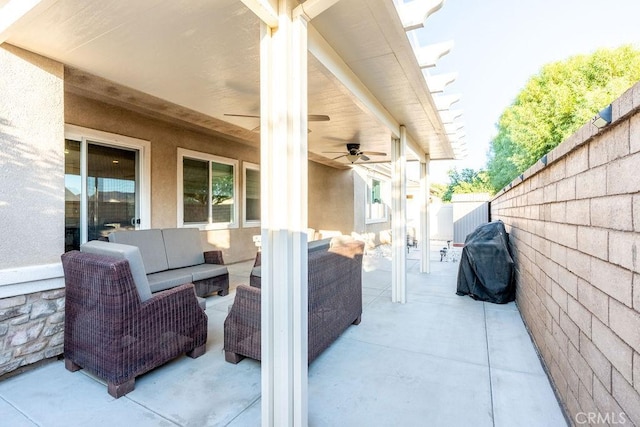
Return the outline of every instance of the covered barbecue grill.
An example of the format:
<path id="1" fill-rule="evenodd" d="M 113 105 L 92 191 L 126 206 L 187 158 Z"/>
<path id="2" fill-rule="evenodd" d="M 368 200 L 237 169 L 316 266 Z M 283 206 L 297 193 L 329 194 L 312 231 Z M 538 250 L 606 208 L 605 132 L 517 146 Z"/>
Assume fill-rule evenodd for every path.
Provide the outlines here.
<path id="1" fill-rule="evenodd" d="M 457 281 L 457 295 L 468 295 L 477 300 L 503 304 L 515 300 L 514 263 L 510 253 L 508 236 L 502 221 L 495 221 L 480 226 L 467 236 L 462 252 Z"/>

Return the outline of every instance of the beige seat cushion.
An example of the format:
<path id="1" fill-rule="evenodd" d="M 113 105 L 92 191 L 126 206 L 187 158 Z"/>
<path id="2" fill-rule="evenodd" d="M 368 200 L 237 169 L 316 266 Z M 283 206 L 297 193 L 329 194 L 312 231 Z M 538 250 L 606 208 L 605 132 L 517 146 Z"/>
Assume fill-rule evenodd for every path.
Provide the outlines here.
<path id="1" fill-rule="evenodd" d="M 192 283 L 192 274 L 182 268 L 177 270 L 170 270 L 154 273 L 147 276 L 149 282 L 150 288 L 152 292 L 157 292 L 175 287 L 187 283 Z"/>
<path id="2" fill-rule="evenodd" d="M 215 264 L 202 264 L 184 268 L 187 272 L 191 273 L 193 282 L 203 280 L 223 275 L 228 274 L 228 270 L 226 266 L 219 265 Z"/>

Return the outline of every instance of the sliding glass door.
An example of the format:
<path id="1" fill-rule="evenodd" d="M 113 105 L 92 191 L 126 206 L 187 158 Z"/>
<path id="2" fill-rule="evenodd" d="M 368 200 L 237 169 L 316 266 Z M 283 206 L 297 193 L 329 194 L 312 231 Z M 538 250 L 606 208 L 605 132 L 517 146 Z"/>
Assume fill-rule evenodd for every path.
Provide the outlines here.
<path id="1" fill-rule="evenodd" d="M 106 237 L 111 231 L 121 229 L 135 229 L 139 223 L 138 206 L 138 195 L 136 189 L 137 151 L 102 146 L 92 143 L 88 143 L 87 171 L 88 221 L 88 241 L 96 240 L 102 237 Z"/>
<path id="2" fill-rule="evenodd" d="M 148 219 L 142 219 L 142 197 L 141 174 L 143 153 L 141 148 L 121 146 L 95 141 L 84 137 L 79 139 L 69 138 L 65 139 L 65 251 L 78 249 L 81 243 L 106 237 L 115 230 L 137 229 L 146 223 L 148 229 Z"/>

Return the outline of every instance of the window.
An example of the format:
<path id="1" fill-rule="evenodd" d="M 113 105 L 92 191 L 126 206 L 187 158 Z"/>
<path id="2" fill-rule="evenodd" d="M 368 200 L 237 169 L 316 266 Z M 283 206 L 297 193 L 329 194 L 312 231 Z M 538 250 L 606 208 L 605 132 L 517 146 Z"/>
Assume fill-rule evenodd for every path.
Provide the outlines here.
<path id="1" fill-rule="evenodd" d="M 259 166 L 248 162 L 243 162 L 244 180 L 244 210 L 243 227 L 255 227 L 260 226 L 260 215 L 261 205 L 260 192 L 261 188 L 260 183 L 260 173 Z"/>
<path id="2" fill-rule="evenodd" d="M 209 185 L 209 162 L 187 158 L 183 158 L 183 223 L 204 223 L 208 222 L 209 214 L 209 208 L 208 201 L 209 193 L 208 189 Z"/>
<path id="3" fill-rule="evenodd" d="M 383 222 L 387 221 L 387 203 L 388 197 L 388 182 L 382 180 L 377 178 L 368 177 L 367 182 L 366 218 L 366 222 L 369 223 Z"/>
<path id="4" fill-rule="evenodd" d="M 202 229 L 210 229 L 233 228 L 237 227 L 236 179 L 237 161 L 197 152 L 178 148 L 178 224 L 182 226 L 196 226 Z"/>

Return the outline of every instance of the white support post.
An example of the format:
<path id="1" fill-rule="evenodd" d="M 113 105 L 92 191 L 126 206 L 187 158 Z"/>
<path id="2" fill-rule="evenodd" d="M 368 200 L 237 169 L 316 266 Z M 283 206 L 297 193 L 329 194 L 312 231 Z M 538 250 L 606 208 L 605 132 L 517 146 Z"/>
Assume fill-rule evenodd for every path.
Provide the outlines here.
<path id="1" fill-rule="evenodd" d="M 307 399 L 308 355 L 307 212 L 308 187 L 307 172 L 307 23 L 302 15 L 292 19 L 292 11 L 297 2 L 292 0 L 279 0 L 277 31 L 263 22 L 261 29 L 261 150 L 262 300 L 261 332 L 262 346 L 262 426 L 306 426 L 308 415 Z"/>
<path id="2" fill-rule="evenodd" d="M 392 302 L 406 303 L 406 245 L 407 241 L 406 224 L 406 130 L 404 126 L 400 126 L 400 139 L 393 139 L 392 144 L 392 237 Z"/>
<path id="3" fill-rule="evenodd" d="M 430 273 L 430 207 L 429 203 L 430 195 L 430 186 L 429 167 L 430 157 L 427 153 L 426 157 L 426 161 L 420 163 L 420 222 L 421 238 L 420 236 L 421 248 L 420 271 L 422 273 Z"/>

